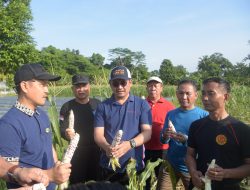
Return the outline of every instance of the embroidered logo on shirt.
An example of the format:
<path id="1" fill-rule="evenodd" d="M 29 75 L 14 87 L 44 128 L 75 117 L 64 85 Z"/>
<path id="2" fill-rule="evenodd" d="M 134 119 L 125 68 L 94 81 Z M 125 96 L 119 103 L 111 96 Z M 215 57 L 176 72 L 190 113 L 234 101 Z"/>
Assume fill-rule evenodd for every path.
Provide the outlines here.
<path id="1" fill-rule="evenodd" d="M 227 142 L 227 137 L 225 135 L 221 134 L 219 135 L 217 135 L 216 138 L 216 143 L 220 145 L 225 145 Z"/>

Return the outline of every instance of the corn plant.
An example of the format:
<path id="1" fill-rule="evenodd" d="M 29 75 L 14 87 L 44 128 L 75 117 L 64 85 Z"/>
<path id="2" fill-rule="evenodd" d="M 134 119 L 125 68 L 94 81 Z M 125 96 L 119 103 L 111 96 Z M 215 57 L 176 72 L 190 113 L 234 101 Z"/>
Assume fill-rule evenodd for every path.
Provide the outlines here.
<path id="1" fill-rule="evenodd" d="M 163 160 L 159 158 L 157 161 L 153 162 L 147 161 L 146 166 L 143 172 L 139 174 L 137 174 L 136 167 L 136 160 L 131 158 L 127 166 L 126 171 L 129 178 L 129 184 L 127 185 L 127 189 L 130 190 L 144 190 L 144 189 L 146 185 L 146 181 L 150 176 L 151 178 L 150 182 L 151 188 L 151 190 L 155 190 L 156 188 L 157 182 L 157 178 L 154 170 L 162 161 Z"/>
<path id="2" fill-rule="evenodd" d="M 48 97 L 49 106 L 48 110 L 48 114 L 51 124 L 53 135 L 53 145 L 55 149 L 59 160 L 62 160 L 63 158 L 64 153 L 68 144 L 68 142 L 64 140 L 61 136 L 60 131 L 59 119 L 59 115 L 58 113 L 55 99 L 58 94 L 63 90 L 61 89 L 56 91 L 56 88 L 54 84 L 52 83 L 50 94 Z M 58 187 L 58 190 L 60 190 L 60 187 Z"/>
<path id="3" fill-rule="evenodd" d="M 0 179 L 0 189 L 3 190 L 7 190 L 5 181 Z"/>

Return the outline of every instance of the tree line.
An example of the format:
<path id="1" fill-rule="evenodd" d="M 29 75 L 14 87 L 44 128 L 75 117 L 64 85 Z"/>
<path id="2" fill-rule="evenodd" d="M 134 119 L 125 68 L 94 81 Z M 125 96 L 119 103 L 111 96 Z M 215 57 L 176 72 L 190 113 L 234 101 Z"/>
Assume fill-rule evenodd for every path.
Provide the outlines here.
<path id="1" fill-rule="evenodd" d="M 0 0 L 0 80 L 12 81 L 14 72 L 23 64 L 30 63 L 40 63 L 48 70 L 59 75 L 64 76 L 65 80 L 69 81 L 71 75 L 78 73 L 83 73 L 89 75 L 92 80 L 101 83 L 106 81 L 99 78 L 108 78 L 108 74 L 111 68 L 117 65 L 124 65 L 130 69 L 134 82 L 142 83 L 146 81 L 148 77 L 154 75 L 158 76 L 167 84 L 175 85 L 181 78 L 191 78 L 199 81 L 211 76 L 218 76 L 223 77 L 232 82 L 239 84 L 250 85 L 250 53 L 239 63 L 233 64 L 220 53 L 215 53 L 211 55 L 206 55 L 199 58 L 197 66 L 197 71 L 189 73 L 186 68 L 181 65 L 175 66 L 170 59 L 166 59 L 162 60 L 159 70 L 149 71 L 146 64 L 146 55 L 139 51 L 133 51 L 127 48 L 123 48 L 119 47 L 109 50 L 109 54 L 107 59 L 98 53 L 93 53 L 91 57 L 87 57 L 81 54 L 79 50 L 69 49 L 62 50 L 52 46 L 45 47 L 40 50 L 36 49 L 35 42 L 30 33 L 32 30 L 31 20 L 32 22 L 32 15 L 30 7 L 30 0 Z M 97 81 L 97 75 L 99 80 Z M 248 43 L 250 44 L 250 39 Z"/>

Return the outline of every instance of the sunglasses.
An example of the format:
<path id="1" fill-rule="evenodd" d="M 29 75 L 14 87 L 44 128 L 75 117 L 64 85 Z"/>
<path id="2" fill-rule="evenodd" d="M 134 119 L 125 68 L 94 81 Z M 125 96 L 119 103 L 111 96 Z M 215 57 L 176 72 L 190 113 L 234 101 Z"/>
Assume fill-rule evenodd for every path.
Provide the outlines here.
<path id="1" fill-rule="evenodd" d="M 113 81 L 112 82 L 112 86 L 117 88 L 118 87 L 121 85 L 123 87 L 125 87 L 127 85 L 127 81 L 125 80 L 115 80 Z"/>

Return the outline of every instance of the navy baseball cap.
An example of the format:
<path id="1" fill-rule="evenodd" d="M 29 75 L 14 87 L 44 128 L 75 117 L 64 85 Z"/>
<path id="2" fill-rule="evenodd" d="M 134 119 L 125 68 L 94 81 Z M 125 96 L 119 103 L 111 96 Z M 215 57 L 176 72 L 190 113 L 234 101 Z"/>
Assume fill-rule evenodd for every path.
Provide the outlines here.
<path id="1" fill-rule="evenodd" d="M 85 84 L 89 83 L 89 77 L 79 74 L 77 74 L 73 76 L 72 79 L 72 84 L 74 85 L 81 84 Z"/>
<path id="2" fill-rule="evenodd" d="M 53 75 L 47 72 L 42 65 L 38 64 L 23 64 L 16 72 L 14 78 L 15 85 L 18 85 L 20 82 L 25 81 L 31 80 L 34 79 L 41 80 L 56 81 L 61 79 L 61 76 L 59 76 Z"/>
<path id="3" fill-rule="evenodd" d="M 124 66 L 116 66 L 118 67 L 114 67 L 111 71 L 109 80 L 120 79 L 128 80 L 131 79 L 131 74 L 129 70 Z"/>

